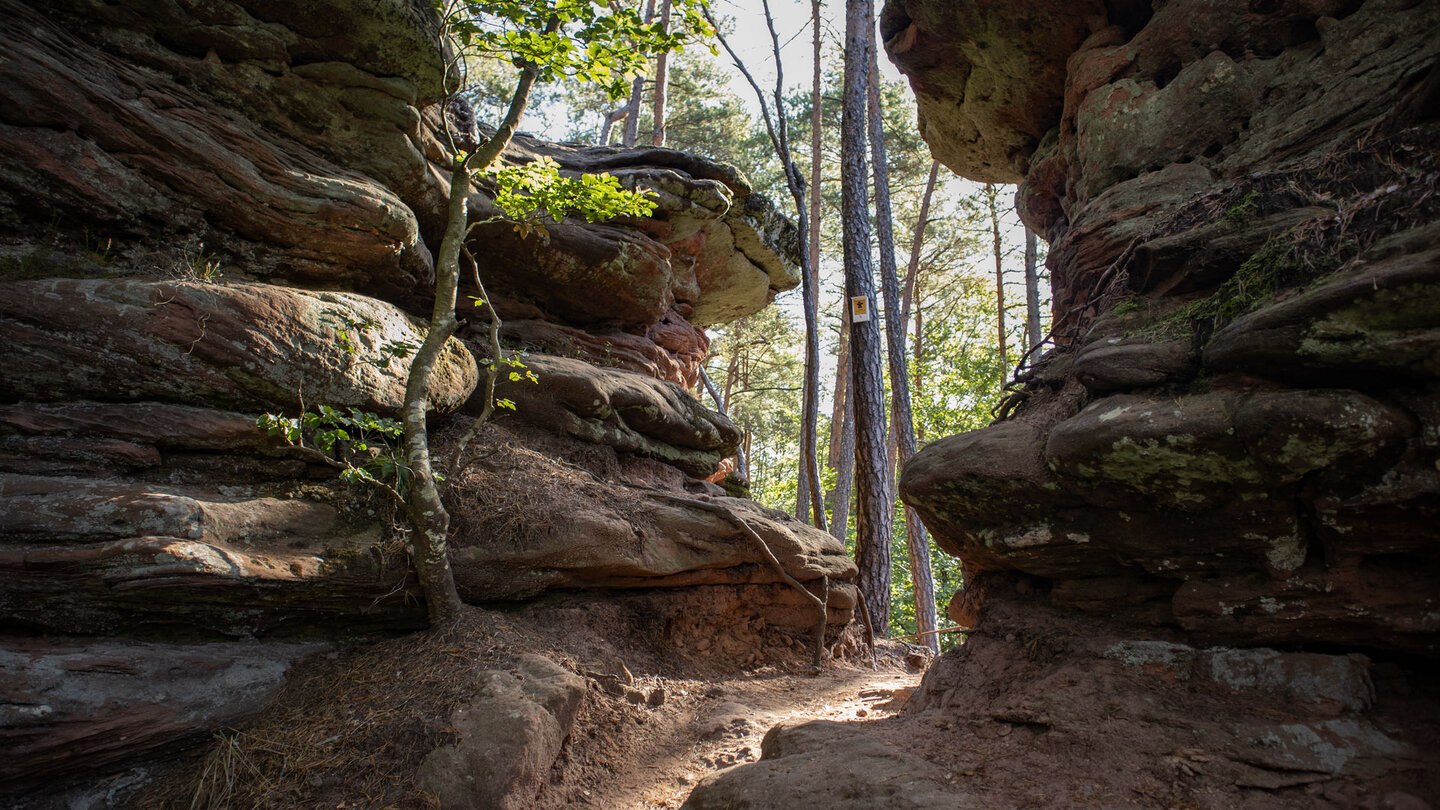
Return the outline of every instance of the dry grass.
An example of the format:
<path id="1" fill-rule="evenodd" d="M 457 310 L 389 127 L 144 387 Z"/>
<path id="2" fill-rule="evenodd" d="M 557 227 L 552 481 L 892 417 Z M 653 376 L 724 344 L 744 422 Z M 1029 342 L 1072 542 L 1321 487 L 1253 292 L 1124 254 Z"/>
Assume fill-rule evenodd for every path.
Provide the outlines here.
<path id="1" fill-rule="evenodd" d="M 617 511 L 635 521 L 642 518 L 645 502 L 622 485 L 602 482 L 593 462 L 583 466 L 527 447 L 520 439 L 502 429 L 486 426 L 476 443 L 480 448 L 470 454 L 463 469 L 453 477 L 446 501 L 457 535 L 484 537 L 519 547 L 537 542 L 555 527 L 552 518 L 557 508 L 569 510 L 590 508 L 589 503 Z"/>
<path id="2" fill-rule="evenodd" d="M 318 658 L 303 665 L 292 675 L 292 685 L 245 730 L 218 734 L 202 760 L 193 768 L 150 789 L 135 806 L 168 810 L 236 810 L 283 807 L 432 808 L 434 801 L 414 784 L 414 776 L 426 753 L 456 738 L 447 722 L 456 707 L 475 693 L 478 673 L 501 666 L 514 652 L 535 646 L 539 640 L 498 615 L 471 609 L 457 625 L 444 632 L 416 634 Z"/>

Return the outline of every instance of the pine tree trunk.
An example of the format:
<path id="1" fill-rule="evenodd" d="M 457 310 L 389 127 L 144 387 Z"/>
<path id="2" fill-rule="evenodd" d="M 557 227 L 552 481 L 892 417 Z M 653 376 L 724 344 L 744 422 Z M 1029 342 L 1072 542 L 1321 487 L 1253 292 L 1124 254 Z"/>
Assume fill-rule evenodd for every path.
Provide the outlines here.
<path id="1" fill-rule="evenodd" d="M 827 524 L 819 474 L 818 452 L 819 398 L 819 376 L 820 372 L 818 310 L 818 276 L 813 270 L 814 266 L 808 255 L 802 255 L 802 289 L 804 314 L 806 327 L 805 346 L 806 353 L 803 384 L 802 409 L 801 463 L 802 467 L 801 488 L 809 498 L 809 509 L 799 511 L 812 513 L 812 524 L 824 530 Z M 797 205 L 803 211 L 805 194 L 801 191 L 795 195 Z M 818 231 L 818 221 L 805 224 L 810 231 Z M 802 228 L 801 236 L 807 235 Z"/>
<path id="2" fill-rule="evenodd" d="M 802 419 L 800 438 L 800 469 L 797 478 L 797 499 L 795 513 L 798 519 L 808 520 L 813 509 L 814 524 L 823 529 L 825 525 L 823 498 L 820 488 L 816 443 L 817 439 L 819 370 L 817 296 L 812 292 L 816 281 L 809 272 L 809 225 L 805 200 L 805 183 L 795 162 L 789 142 L 780 41 L 767 0 L 762 0 L 763 13 L 771 40 L 776 74 L 773 96 L 776 115 L 772 118 L 764 93 L 722 33 L 717 38 L 741 73 L 757 94 L 768 136 L 784 170 L 787 187 L 796 205 L 796 222 L 803 290 L 802 295 L 806 325 L 806 354 L 802 392 Z M 707 8 L 704 12 L 713 25 Z"/>
<path id="3" fill-rule="evenodd" d="M 831 495 L 831 535 L 843 543 L 847 540 L 853 490 L 855 459 L 854 401 L 850 395 L 852 379 L 850 345 L 850 324 L 848 316 L 843 314 L 837 363 L 834 404 L 832 416 L 829 456 L 829 466 L 836 471 L 834 488 Z"/>
<path id="4" fill-rule="evenodd" d="M 639 115 L 641 106 L 644 81 L 643 77 L 637 75 L 632 82 L 631 94 L 625 108 L 625 113 L 622 131 L 622 146 L 631 147 L 635 146 L 638 136 Z"/>
<path id="5" fill-rule="evenodd" d="M 626 115 L 622 132 L 622 144 L 626 147 L 634 147 L 638 139 L 638 130 L 644 83 L 644 77 L 638 74 L 632 81 L 632 89 L 626 107 Z M 645 16 L 646 21 L 653 20 L 655 13 L 655 0 L 648 0 Z"/>
<path id="6" fill-rule="evenodd" d="M 668 87 L 668 51 L 664 51 L 657 57 L 652 115 L 653 119 L 653 133 L 652 142 L 655 147 L 665 146 L 666 134 L 665 128 Z M 660 23 L 664 31 L 669 32 L 671 14 L 672 0 L 661 0 Z"/>
<path id="7" fill-rule="evenodd" d="M 821 0 L 811 0 L 811 29 L 814 34 L 814 70 L 811 93 L 811 183 L 809 187 L 809 223 L 809 260 L 805 265 L 804 272 L 809 281 L 809 288 L 803 292 L 809 299 L 809 305 L 815 312 L 816 350 L 815 387 L 819 389 L 819 348 L 818 344 L 819 310 L 819 217 L 821 210 L 821 113 L 818 106 L 821 101 L 821 27 Z M 837 513 L 832 506 L 829 522 L 834 523 L 839 515 L 841 538 L 844 538 L 845 524 L 850 516 L 850 503 L 847 495 L 844 512 Z M 820 509 L 824 509 L 824 496 L 819 496 L 819 458 L 815 457 L 814 480 L 810 481 L 812 501 L 817 496 L 822 500 Z M 833 461 L 838 443 L 835 439 L 835 417 L 831 417 L 831 447 L 829 453 Z M 819 402 L 816 402 L 814 416 L 815 431 L 819 431 Z M 807 371 L 809 361 L 809 344 L 805 344 Z M 838 384 L 842 375 L 836 375 Z M 837 397 L 841 393 L 837 384 Z M 811 329 L 811 324 L 806 324 L 806 329 Z"/>
<path id="8" fill-rule="evenodd" d="M 908 324 L 920 266 L 925 233 L 928 223 L 933 194 L 938 179 L 939 163 L 933 160 L 924 192 L 913 237 L 901 307 L 902 321 Z"/>
<path id="9" fill-rule="evenodd" d="M 997 203 L 998 189 L 994 184 L 986 184 L 984 189 L 991 225 L 996 282 L 998 345 L 1001 368 L 1008 368 L 1008 361 L 1005 319 L 1005 298 L 1003 282 L 1002 253 L 1002 246 L 999 223 L 999 215 Z"/>
<path id="10" fill-rule="evenodd" d="M 598 144 L 603 146 L 610 145 L 611 141 L 611 133 L 615 124 L 620 122 L 626 115 L 628 107 L 621 107 L 606 114 L 600 129 L 598 139 Z"/>
<path id="11" fill-rule="evenodd" d="M 853 324 L 851 333 L 856 433 L 856 506 L 858 585 L 869 608 L 876 635 L 888 636 L 893 495 L 886 455 L 884 381 L 881 356 L 883 350 L 878 320 Z M 866 188 L 866 111 L 873 10 L 869 0 L 846 0 L 846 37 L 842 128 L 842 226 L 847 296 L 864 298 L 874 312 L 875 290 Z"/>
<path id="12" fill-rule="evenodd" d="M 875 192 L 875 213 L 885 314 L 888 362 L 891 385 L 891 445 L 893 451 L 888 460 L 888 467 L 896 477 L 915 452 L 915 443 L 906 351 L 906 321 L 901 303 L 893 231 L 893 216 L 889 191 L 888 159 L 885 144 L 877 49 L 872 47 L 869 53 L 869 84 L 868 89 L 869 131 Z M 917 630 L 925 644 L 938 653 L 936 605 L 931 561 L 925 529 L 916 511 L 906 506 L 904 512 Z"/>
<path id="13" fill-rule="evenodd" d="M 1025 245 L 1025 275 L 1027 314 L 1027 350 L 1033 351 L 1043 339 L 1041 328 L 1037 258 L 1037 237 L 1027 226 Z M 1032 363 L 1036 356 L 1032 355 Z"/>
<path id="14" fill-rule="evenodd" d="M 923 402 L 924 392 L 924 332 L 924 310 L 922 296 L 917 288 L 914 300 L 914 346 L 912 356 L 914 360 L 914 374 L 912 390 L 914 398 Z M 925 439 L 923 423 L 917 431 L 917 443 Z"/>
<path id="15" fill-rule="evenodd" d="M 831 535 L 842 543 L 847 543 L 854 489 L 856 450 L 855 412 L 853 398 L 848 396 L 839 403 L 837 416 L 838 434 L 833 445 L 839 462 L 836 466 L 836 481 L 832 496 L 831 521 Z M 847 377 L 853 377 L 850 358 L 847 353 L 842 370 Z"/>

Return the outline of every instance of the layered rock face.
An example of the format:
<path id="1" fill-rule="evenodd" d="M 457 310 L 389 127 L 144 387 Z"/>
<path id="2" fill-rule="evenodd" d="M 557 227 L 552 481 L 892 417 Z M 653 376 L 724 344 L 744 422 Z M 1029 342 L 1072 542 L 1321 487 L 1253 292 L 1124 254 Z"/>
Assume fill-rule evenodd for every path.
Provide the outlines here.
<path id="1" fill-rule="evenodd" d="M 1178 645 L 1159 666 L 1219 672 L 1214 645 L 1241 648 L 1248 676 L 1230 684 L 1239 694 L 1270 687 L 1297 691 L 1275 702 L 1289 724 L 1358 755 L 1390 760 L 1390 769 L 1272 749 L 1269 758 L 1222 750 L 1224 757 L 1321 781 L 1346 776 L 1373 786 L 1406 773 L 1413 789 L 1437 787 L 1416 775 L 1435 764 L 1433 740 L 1327 733 L 1329 712 L 1312 711 L 1301 680 L 1332 681 L 1263 648 L 1365 654 L 1313 666 L 1368 669 L 1382 661 L 1440 657 L 1440 533 L 1440 420 L 1440 211 L 1433 194 L 1440 176 L 1440 132 L 1436 122 L 1440 4 L 1428 2 L 1209 3 L 934 4 L 894 0 L 881 22 L 889 53 L 916 86 L 927 138 L 940 158 L 966 177 L 1022 183 L 1018 200 L 1024 221 L 1051 242 L 1055 347 L 1026 372 L 1001 424 L 933 443 L 906 469 L 901 490 L 947 550 L 964 561 L 970 585 L 950 608 L 956 622 L 1011 639 L 1031 622 L 1053 630 L 1068 612 L 1099 617 L 1116 650 L 1154 638 Z M 1341 701 L 1332 713 L 1357 727 L 1394 721 L 1367 701 Z M 965 688 L 963 651 L 938 666 L 929 689 Z"/>
<path id="2" fill-rule="evenodd" d="M 1077 7 L 1031 13 L 1065 19 L 1066 69 L 1009 78 L 982 54 L 1010 49 L 1023 33 L 1005 27 L 992 39 L 948 41 L 953 54 L 979 47 L 961 96 L 967 121 L 1005 129 L 1018 144 L 1001 179 L 1024 180 L 1020 200 L 1025 219 L 1052 242 L 1057 348 L 1024 375 L 1008 422 L 936 443 L 906 471 L 903 491 L 974 572 L 1014 569 L 1054 583 L 1057 604 L 1178 623 L 1204 640 L 1227 643 L 1343 644 L 1430 656 L 1440 653 L 1440 617 L 1432 608 L 1440 571 L 1428 563 L 1437 498 L 1436 358 L 1440 356 L 1436 205 L 1435 59 L 1436 4 L 1368 2 L 1247 8 L 1168 3 L 1146 19 L 1116 9 L 1098 18 Z M 893 57 L 927 89 L 939 70 L 914 53 L 938 31 L 898 2 L 886 14 Z M 1002 108 L 970 100 L 995 81 L 1033 108 L 1050 105 L 1042 127 L 1024 126 Z M 931 139 L 961 139 L 931 115 Z M 952 160 L 965 173 L 981 156 Z"/>
<path id="3" fill-rule="evenodd" d="M 185 748 L 254 709 L 295 659 L 343 636 L 424 626 L 424 608 L 384 496 L 342 482 L 317 451 L 282 444 L 255 425 L 258 415 L 324 405 L 396 415 L 409 361 L 388 349 L 418 341 L 448 187 L 438 138 L 444 55 L 431 5 L 413 1 L 295 3 L 243 0 L 186 4 L 0 3 L 0 306 L 0 618 L 0 724 L 6 741 L 0 792 L 122 767 L 133 758 Z M 755 312 L 797 282 L 793 228 L 732 169 L 668 150 L 577 149 L 519 137 L 504 161 L 554 157 L 567 172 L 612 172 L 659 200 L 652 219 L 554 225 L 546 243 L 495 223 L 469 238 L 507 327 L 503 338 L 542 380 L 502 386 L 519 411 L 485 429 L 479 461 L 453 475 L 455 569 L 468 602 L 527 599 L 555 589 L 687 587 L 687 611 L 706 587 L 755 589 L 749 603 L 718 594 L 713 623 L 761 621 L 799 633 L 814 629 L 815 615 L 746 536 L 686 500 L 724 495 L 706 480 L 739 442 L 736 427 L 687 395 L 708 345 L 702 328 Z M 801 581 L 836 580 L 833 624 L 849 622 L 854 567 L 828 535 L 742 500 L 723 501 L 767 541 L 788 573 Z M 485 330 L 471 325 L 446 346 L 430 391 L 435 449 L 444 452 L 473 415 Z M 487 217 L 493 206 L 483 188 L 470 199 L 472 218 Z"/>
<path id="4" fill-rule="evenodd" d="M 1440 411 L 1440 210 L 1435 193 L 1440 177 L 1440 3 L 1396 0 L 1313 2 L 1105 1 L 1000 3 L 890 0 L 880 21 L 887 51 L 915 88 L 923 133 L 938 158 L 969 179 L 1018 183 L 1021 217 L 1050 243 L 1055 346 L 1022 375 L 995 426 L 931 443 L 907 466 L 900 488 L 947 552 L 963 560 L 968 584 L 950 605 L 951 619 L 973 631 L 965 645 L 932 666 L 906 720 L 871 734 L 926 758 L 901 806 L 1308 807 L 1428 807 L 1440 802 L 1434 671 L 1440 652 Z M 690 806 L 718 806 L 773 774 L 809 773 L 844 733 L 777 729 L 762 770 L 704 787 Z M 894 795 L 896 787 L 879 776 L 849 787 L 848 799 Z M 779 787 L 755 807 L 792 805 L 797 796 Z"/>

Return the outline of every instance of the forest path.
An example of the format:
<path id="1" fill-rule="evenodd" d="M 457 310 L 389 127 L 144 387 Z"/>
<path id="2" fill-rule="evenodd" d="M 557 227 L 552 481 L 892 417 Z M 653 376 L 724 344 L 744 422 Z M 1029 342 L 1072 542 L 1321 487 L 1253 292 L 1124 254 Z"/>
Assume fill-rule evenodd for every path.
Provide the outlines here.
<path id="1" fill-rule="evenodd" d="M 761 674 L 724 680 L 670 682 L 679 711 L 667 712 L 664 720 L 634 731 L 646 738 L 621 761 L 608 762 L 609 778 L 591 785 L 588 791 L 568 797 L 575 805 L 618 810 L 668 810 L 682 806 L 696 783 L 705 776 L 734 765 L 758 760 L 763 735 L 778 723 L 810 720 L 869 721 L 897 714 L 912 691 L 919 685 L 921 673 L 881 667 L 875 670 L 831 662 L 820 676 L 793 674 Z"/>

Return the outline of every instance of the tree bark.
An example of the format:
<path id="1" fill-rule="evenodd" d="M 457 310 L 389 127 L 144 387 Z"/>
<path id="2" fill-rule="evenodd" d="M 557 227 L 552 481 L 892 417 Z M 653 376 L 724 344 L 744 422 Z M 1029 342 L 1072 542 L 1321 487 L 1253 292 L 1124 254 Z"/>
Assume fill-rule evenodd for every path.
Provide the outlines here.
<path id="1" fill-rule="evenodd" d="M 835 456 L 836 483 L 832 495 L 831 522 L 831 535 L 843 544 L 847 541 L 853 492 L 856 455 L 856 437 L 854 415 L 854 399 L 848 395 L 850 387 L 848 380 L 853 376 L 850 356 L 847 348 L 837 368 L 837 375 L 844 375 L 847 381 L 843 398 L 837 400 L 834 418 L 836 427 L 831 454 Z"/>
<path id="2" fill-rule="evenodd" d="M 447 224 L 436 258 L 435 298 L 426 335 L 410 366 L 401 410 L 404 456 L 411 477 L 403 508 L 413 528 L 412 557 L 427 603 L 427 612 L 431 625 L 437 627 L 454 621 L 462 607 L 448 558 L 448 535 L 449 517 L 437 489 L 428 440 L 427 410 L 430 379 L 445 344 L 458 326 L 455 311 L 459 278 L 459 262 L 467 230 L 469 182 L 470 172 L 486 169 L 504 149 L 514 133 L 528 103 L 530 93 L 538 72 L 533 66 L 523 69 L 506 115 L 494 134 L 468 157 L 457 154 L 451 158 L 451 185 L 447 208 Z M 546 30 L 552 32 L 558 21 Z"/>
<path id="3" fill-rule="evenodd" d="M 626 115 L 622 132 L 622 144 L 626 147 L 634 147 L 638 139 L 638 130 L 644 83 L 643 75 L 637 75 L 632 81 L 631 92 L 626 107 Z M 645 16 L 646 21 L 653 19 L 655 14 L 655 0 L 648 0 Z"/>
<path id="4" fill-rule="evenodd" d="M 664 147 L 666 138 L 665 126 L 668 88 L 668 51 L 664 51 L 657 57 L 653 106 L 652 110 L 653 124 L 652 144 L 657 147 Z M 660 13 L 662 29 L 668 33 L 670 28 L 672 0 L 662 0 Z"/>
<path id="5" fill-rule="evenodd" d="M 625 109 L 625 114 L 622 132 L 622 145 L 626 147 L 634 147 L 638 138 L 638 127 L 644 81 L 643 76 L 637 76 L 633 79 L 631 93 Z"/>
<path id="6" fill-rule="evenodd" d="M 855 432 L 853 399 L 850 395 L 851 385 L 850 323 L 847 312 L 842 317 L 830 438 L 829 465 L 836 471 L 834 488 L 831 494 L 831 535 L 842 543 L 846 542 L 848 533 L 855 464 Z"/>
<path id="7" fill-rule="evenodd" d="M 1044 338 L 1041 330 L 1039 296 L 1039 285 L 1037 263 L 1037 236 L 1027 227 L 1025 233 L 1025 275 L 1027 314 L 1026 330 L 1027 338 L 1027 352 L 1032 352 Z"/>
<path id="8" fill-rule="evenodd" d="M 924 383 L 924 322 L 923 298 L 917 287 L 914 298 L 914 346 L 912 356 L 914 360 L 914 384 L 912 390 L 914 397 L 923 402 L 925 394 Z M 923 421 L 921 426 L 917 431 L 917 442 L 925 440 Z"/>
<path id="9" fill-rule="evenodd" d="M 402 410 L 404 456 L 412 478 L 405 496 L 405 512 L 412 526 L 412 557 L 427 604 L 428 617 L 433 628 L 445 625 L 457 618 L 462 606 L 448 558 L 448 533 L 449 517 L 436 486 L 429 448 L 426 416 L 429 382 L 445 343 L 458 326 L 454 313 L 459 279 L 459 256 L 466 230 L 469 175 L 465 159 L 458 155 L 452 158 L 451 187 L 447 212 L 447 226 L 437 258 L 435 298 L 426 336 L 410 367 Z"/>
<path id="10" fill-rule="evenodd" d="M 902 322 L 908 323 L 919 271 L 925 232 L 929 221 L 929 212 L 938 178 L 939 162 L 932 160 L 932 164 L 923 195 L 921 207 L 918 216 L 913 238 L 901 306 Z"/>
<path id="11" fill-rule="evenodd" d="M 859 573 L 857 583 L 868 604 L 877 635 L 888 636 L 893 495 L 886 455 L 885 438 L 886 431 L 881 339 L 878 320 L 852 324 L 851 336 L 856 432 L 856 554 Z M 842 160 L 842 226 L 847 296 L 867 299 L 872 313 L 876 295 L 870 249 L 871 238 L 866 189 L 866 109 L 869 80 L 869 49 L 872 45 L 873 9 L 870 0 L 847 0 L 843 111 L 841 132 Z"/>
<path id="12" fill-rule="evenodd" d="M 875 211 L 880 263 L 882 295 L 884 299 L 888 362 L 891 386 L 891 445 L 895 451 L 888 466 L 896 477 L 915 452 L 915 443 L 906 351 L 906 320 L 901 304 L 893 231 L 893 215 L 889 192 L 888 158 L 885 144 L 877 50 L 869 48 L 869 83 L 868 88 L 869 132 L 874 182 Z M 938 653 L 936 605 L 928 539 L 918 513 L 907 506 L 904 510 L 907 546 L 917 627 L 925 644 Z"/>
<path id="13" fill-rule="evenodd" d="M 702 367 L 700 373 L 700 381 L 713 400 L 720 415 L 727 417 L 726 404 Z M 737 467 L 736 471 L 744 478 L 749 479 L 748 466 L 744 450 L 737 445 L 736 456 Z"/>
<path id="14" fill-rule="evenodd" d="M 999 215 L 997 203 L 998 189 L 994 184 L 985 184 L 984 190 L 991 226 L 996 281 L 998 345 L 1001 367 L 1008 367 L 1008 361 L 1005 319 L 1005 298 L 1003 282 L 1002 253 L 1002 245 L 999 224 Z"/>
<path id="15" fill-rule="evenodd" d="M 809 238 L 807 261 L 803 267 L 807 313 L 816 312 L 814 323 L 807 318 L 806 372 L 805 385 L 818 396 L 818 326 L 821 198 L 821 153 L 822 147 L 821 124 L 821 0 L 812 0 L 813 64 L 810 159 Z M 816 455 L 814 468 L 802 462 L 797 497 L 796 516 L 804 520 L 803 513 L 823 514 L 823 497 L 819 480 L 818 443 L 818 398 L 813 409 L 804 409 L 802 420 L 812 433 L 812 447 Z M 816 349 L 813 367 L 810 351 L 811 336 L 815 337 Z M 809 509 L 804 505 L 807 497 L 817 505 Z M 836 452 L 832 440 L 831 457 Z M 843 514 L 848 517 L 848 505 Z"/>
<path id="16" fill-rule="evenodd" d="M 615 124 L 621 121 L 625 116 L 628 110 L 628 106 L 623 106 L 606 114 L 600 129 L 598 143 L 603 146 L 610 145 L 611 133 Z"/>

